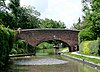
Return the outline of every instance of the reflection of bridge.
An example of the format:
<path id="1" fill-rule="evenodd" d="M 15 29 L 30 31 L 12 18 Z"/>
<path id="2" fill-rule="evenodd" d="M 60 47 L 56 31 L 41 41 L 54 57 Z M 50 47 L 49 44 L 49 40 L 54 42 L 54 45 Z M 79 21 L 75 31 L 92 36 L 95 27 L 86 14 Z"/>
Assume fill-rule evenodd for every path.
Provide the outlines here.
<path id="1" fill-rule="evenodd" d="M 78 35 L 79 31 L 75 30 L 60 29 L 21 29 L 20 31 L 16 31 L 16 35 L 17 33 L 16 37 L 17 36 L 21 39 L 26 41 L 24 42 L 26 42 L 34 47 L 41 42 L 51 40 L 55 40 L 53 39 L 62 41 L 67 44 L 68 44 L 69 48 L 70 53 L 71 52 L 79 50 L 78 49 Z"/>

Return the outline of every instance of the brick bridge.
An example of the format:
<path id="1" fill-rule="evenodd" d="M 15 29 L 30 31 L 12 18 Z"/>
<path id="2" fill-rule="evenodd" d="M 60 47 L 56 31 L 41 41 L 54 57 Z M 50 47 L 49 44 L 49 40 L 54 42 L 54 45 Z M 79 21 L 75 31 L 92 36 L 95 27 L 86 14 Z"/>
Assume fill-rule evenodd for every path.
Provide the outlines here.
<path id="1" fill-rule="evenodd" d="M 71 52 L 79 50 L 78 49 L 78 35 L 79 31 L 75 30 L 61 29 L 20 29 L 22 30 L 17 30 L 16 33 L 17 33 L 16 36 L 17 36 L 21 39 L 26 41 L 25 42 L 34 47 L 41 42 L 51 40 L 58 40 L 62 41 L 67 44 L 69 45 L 69 51 Z"/>

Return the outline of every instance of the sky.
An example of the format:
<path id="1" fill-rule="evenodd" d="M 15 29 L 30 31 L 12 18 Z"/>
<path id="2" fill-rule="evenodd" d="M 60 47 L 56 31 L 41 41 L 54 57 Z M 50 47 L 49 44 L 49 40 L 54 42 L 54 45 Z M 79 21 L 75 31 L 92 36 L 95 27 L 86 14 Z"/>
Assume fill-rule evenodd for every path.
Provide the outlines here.
<path id="1" fill-rule="evenodd" d="M 60 21 L 65 23 L 66 27 L 69 28 L 74 24 L 72 23 L 76 23 L 77 22 L 79 17 L 82 17 L 82 7 L 81 0 L 20 0 L 21 6 L 30 6 L 28 5 L 33 6 L 37 9 L 35 10 L 38 10 L 41 14 L 40 18 L 44 19 L 47 18 L 52 19 L 57 21 L 61 20 Z"/>

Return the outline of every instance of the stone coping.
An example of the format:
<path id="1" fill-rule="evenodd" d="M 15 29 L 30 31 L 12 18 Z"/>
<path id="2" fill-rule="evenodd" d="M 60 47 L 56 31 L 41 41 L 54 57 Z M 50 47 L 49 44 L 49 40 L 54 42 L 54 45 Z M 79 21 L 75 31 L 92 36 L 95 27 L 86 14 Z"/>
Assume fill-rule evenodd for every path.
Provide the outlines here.
<path id="1" fill-rule="evenodd" d="M 63 31 L 75 31 L 79 32 L 79 30 L 73 30 L 69 29 L 57 28 L 43 28 L 37 29 L 39 28 L 35 29 L 21 29 L 21 31 L 30 31 L 34 30 L 39 31 L 43 30 L 50 31 L 56 31 L 54 30 Z"/>

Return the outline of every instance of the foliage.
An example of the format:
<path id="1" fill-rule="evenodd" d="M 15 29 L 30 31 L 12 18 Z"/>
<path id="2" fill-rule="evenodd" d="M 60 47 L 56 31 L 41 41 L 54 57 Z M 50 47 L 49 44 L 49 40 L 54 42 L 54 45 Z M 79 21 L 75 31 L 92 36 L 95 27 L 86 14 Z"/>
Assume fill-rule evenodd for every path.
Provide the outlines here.
<path id="1" fill-rule="evenodd" d="M 18 45 L 18 48 L 24 48 L 26 45 L 24 40 L 19 40 L 15 43 Z"/>
<path id="2" fill-rule="evenodd" d="M 86 42 L 85 40 L 83 50 L 84 54 L 90 54 L 90 50 L 88 46 L 88 44 L 91 42 Z"/>
<path id="3" fill-rule="evenodd" d="M 79 16 L 78 22 L 73 24 L 73 27 L 72 25 L 71 29 L 75 29 L 80 30 L 84 29 L 84 27 L 81 21 L 80 17 Z"/>
<path id="4" fill-rule="evenodd" d="M 36 25 L 40 22 L 39 21 L 37 17 L 41 14 L 36 10 L 34 10 L 36 9 L 29 6 L 30 7 L 21 7 L 20 4 L 20 0 L 15 1 L 17 0 L 11 0 L 9 4 L 9 7 L 11 11 L 12 17 L 13 15 L 13 21 L 14 19 L 13 23 L 14 21 L 13 25 L 14 24 L 11 28 L 15 27 L 16 28 L 20 28 L 18 27 L 23 28 L 25 29 L 26 28 L 37 28 L 38 25 Z"/>
<path id="5" fill-rule="evenodd" d="M 99 46 L 99 42 L 96 40 L 92 41 L 88 44 L 88 46 L 89 48 L 91 53 L 94 54 L 92 53 L 97 54 L 98 54 Z"/>
<path id="6" fill-rule="evenodd" d="M 97 56 L 99 48 L 99 44 L 98 40 L 93 40 L 95 41 L 84 41 L 79 45 L 80 51 L 84 53 L 85 54 L 96 54 Z"/>
<path id="7" fill-rule="evenodd" d="M 100 38 L 96 39 L 100 42 Z"/>
<path id="8" fill-rule="evenodd" d="M 26 45 L 24 41 L 22 40 L 18 40 L 16 43 L 16 47 L 14 44 L 14 48 L 11 50 L 10 54 L 22 54 L 26 52 Z"/>
<path id="9" fill-rule="evenodd" d="M 87 29 L 84 29 L 80 31 L 78 36 L 79 38 L 79 42 L 81 43 L 83 41 L 92 40 L 96 39 L 95 34 L 96 33 L 91 32 L 89 28 L 85 28 Z"/>
<path id="10" fill-rule="evenodd" d="M 41 20 L 40 23 L 40 28 L 66 28 L 65 24 L 63 22 L 59 21 L 55 21 L 51 19 L 47 19 L 47 17 L 45 20 Z"/>
<path id="11" fill-rule="evenodd" d="M 33 54 L 32 53 L 34 54 L 35 52 L 35 48 L 34 48 L 30 45 L 24 42 L 26 41 L 18 39 L 16 42 L 16 45 L 15 43 L 14 47 L 10 53 L 11 54 L 31 54 L 29 53 Z"/>
<path id="12" fill-rule="evenodd" d="M 84 42 L 84 41 L 80 43 L 79 46 L 79 51 L 82 52 L 83 52 Z"/>
<path id="13" fill-rule="evenodd" d="M 39 27 L 38 24 L 39 24 L 39 20 L 38 16 L 40 16 L 40 13 L 33 7 L 27 6 L 29 7 L 21 7 L 20 4 L 20 0 L 10 0 L 10 2 L 8 6 L 6 6 L 5 1 L 1 1 L 0 3 L 2 3 L 2 8 L 0 8 L 1 9 L 0 12 L 0 24 L 2 24 L 6 26 L 4 27 L 8 27 L 12 29 L 16 29 L 20 27 L 21 28 L 25 28 L 23 29 L 28 28 L 35 28 Z"/>
<path id="14" fill-rule="evenodd" d="M 54 54 L 53 49 L 53 44 L 50 44 L 46 42 L 43 42 L 39 44 L 36 48 L 38 53 L 47 53 L 51 55 L 52 54 Z"/>
<path id="15" fill-rule="evenodd" d="M 0 11 L 0 25 L 2 25 L 2 24 L 6 26 L 4 27 L 8 27 L 10 24 L 11 22 L 12 24 L 12 18 L 8 12 L 6 11 Z"/>
<path id="16" fill-rule="evenodd" d="M 83 18 L 82 24 L 84 28 L 84 30 L 80 31 L 79 35 L 80 39 L 79 38 L 80 42 L 81 42 L 85 40 L 96 40 L 99 36 L 100 38 L 100 19 L 99 21 L 100 17 L 100 1 L 98 0 L 82 0 L 83 12 L 84 13 Z"/>
<path id="17" fill-rule="evenodd" d="M 14 33 L 14 31 L 7 28 L 4 28 L 0 27 L 0 66 L 1 68 L 3 64 L 4 65 L 8 62 L 9 56 L 9 54 L 11 50 L 13 47 Z"/>
<path id="18" fill-rule="evenodd" d="M 39 49 L 48 49 L 53 48 L 53 45 L 46 42 L 44 42 L 40 43 L 37 47 Z"/>
<path id="19" fill-rule="evenodd" d="M 69 52 L 69 48 L 67 47 L 63 48 L 61 48 L 60 47 L 59 52 L 64 53 L 65 52 Z"/>
<path id="20" fill-rule="evenodd" d="M 45 19 L 45 20 L 38 18 L 40 15 L 40 13 L 33 7 L 27 6 L 29 7 L 21 7 L 20 4 L 20 0 L 10 0 L 10 4 L 9 2 L 8 6 L 5 7 L 3 4 L 2 8 L 3 7 L 1 11 L 0 12 L 0 24 L 2 24 L 6 26 L 4 27 L 8 27 L 12 29 L 22 28 L 22 29 L 37 28 L 66 28 L 64 23 L 60 21 L 55 21 L 51 19 L 52 20 L 48 19 Z"/>
<path id="21" fill-rule="evenodd" d="M 83 16 L 83 24 L 85 27 L 86 28 L 90 28 L 90 31 L 94 33 L 95 33 L 96 38 L 97 37 L 100 37 L 100 19 L 99 21 L 100 17 L 100 1 L 98 0 L 82 0 L 83 8 L 84 15 Z"/>
<path id="22" fill-rule="evenodd" d="M 79 44 L 80 52 L 83 52 L 85 54 L 90 54 L 90 50 L 88 46 L 90 42 L 91 41 L 83 41 L 80 45 Z"/>
<path id="23" fill-rule="evenodd" d="M 10 53 L 11 54 L 17 54 L 19 52 L 14 48 L 13 48 Z"/>
<path id="24" fill-rule="evenodd" d="M 2 9 L 6 9 L 7 8 L 6 5 L 5 1 L 7 0 L 0 0 L 0 11 L 2 11 Z"/>

